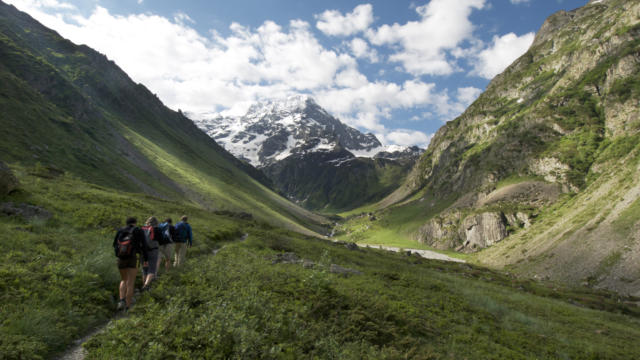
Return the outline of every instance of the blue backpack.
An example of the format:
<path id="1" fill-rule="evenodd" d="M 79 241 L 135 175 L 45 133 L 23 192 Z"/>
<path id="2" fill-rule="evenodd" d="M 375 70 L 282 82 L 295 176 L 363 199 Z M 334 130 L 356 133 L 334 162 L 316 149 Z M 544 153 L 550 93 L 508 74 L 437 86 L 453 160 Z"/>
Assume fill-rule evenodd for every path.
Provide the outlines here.
<path id="1" fill-rule="evenodd" d="M 160 229 L 162 236 L 164 245 L 165 244 L 169 244 L 174 242 L 174 240 L 172 236 L 171 228 L 171 224 L 170 224 L 166 222 L 160 224 Z"/>

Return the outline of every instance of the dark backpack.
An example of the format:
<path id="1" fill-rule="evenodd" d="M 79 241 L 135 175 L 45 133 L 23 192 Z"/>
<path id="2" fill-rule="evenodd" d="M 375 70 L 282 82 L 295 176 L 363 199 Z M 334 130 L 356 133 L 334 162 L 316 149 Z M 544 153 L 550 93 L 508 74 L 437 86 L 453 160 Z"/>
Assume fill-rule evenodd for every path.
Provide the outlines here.
<path id="1" fill-rule="evenodd" d="M 143 226 L 141 229 L 143 230 L 145 237 L 145 245 L 147 250 L 151 250 L 158 249 L 159 245 L 157 238 L 156 239 L 157 234 L 155 234 L 155 228 L 152 226 Z"/>
<path id="2" fill-rule="evenodd" d="M 129 258 L 134 255 L 135 251 L 134 252 L 133 235 L 133 228 L 128 228 L 120 231 L 117 241 L 116 246 L 116 257 L 123 259 Z"/>
<path id="3" fill-rule="evenodd" d="M 172 225 L 168 223 L 164 223 L 163 225 L 162 223 L 160 229 L 162 233 L 163 241 L 165 244 L 169 244 L 173 242 L 173 238 L 171 229 Z"/>
<path id="4" fill-rule="evenodd" d="M 175 230 L 176 228 L 177 237 L 179 242 L 187 242 L 188 238 L 188 232 L 186 224 L 183 222 L 181 222 L 176 225 Z"/>

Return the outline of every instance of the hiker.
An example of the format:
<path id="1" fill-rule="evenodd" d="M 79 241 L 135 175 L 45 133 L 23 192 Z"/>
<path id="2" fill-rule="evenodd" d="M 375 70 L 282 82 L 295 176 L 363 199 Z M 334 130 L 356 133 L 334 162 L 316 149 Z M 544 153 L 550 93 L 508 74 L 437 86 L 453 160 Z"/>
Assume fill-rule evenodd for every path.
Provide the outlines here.
<path id="1" fill-rule="evenodd" d="M 174 267 L 180 266 L 184 263 L 186 254 L 187 246 L 190 247 L 192 246 L 192 231 L 191 227 L 188 223 L 188 219 L 185 214 L 175 226 L 176 233 L 176 237 L 174 241 L 175 245 L 175 254 Z"/>
<path id="2" fill-rule="evenodd" d="M 164 222 L 159 225 L 160 230 L 162 235 L 159 242 L 160 244 L 159 248 L 158 269 L 160 268 L 160 264 L 164 261 L 165 268 L 168 272 L 172 262 L 173 252 L 173 243 L 176 236 L 175 228 L 172 224 L 172 218 L 167 218 Z"/>
<path id="3" fill-rule="evenodd" d="M 128 310 L 132 303 L 134 291 L 134 286 L 140 260 L 138 255 L 142 255 L 143 266 L 148 265 L 148 254 L 144 244 L 144 234 L 142 230 L 136 226 L 137 220 L 133 217 L 126 218 L 126 227 L 119 229 L 116 234 L 113 243 L 115 254 L 118 258 L 118 268 L 120 273 L 121 279 L 119 287 L 119 297 L 118 310 Z"/>
<path id="4" fill-rule="evenodd" d="M 142 291 L 146 291 L 150 290 L 151 284 L 155 278 L 157 273 L 159 246 L 159 240 L 161 237 L 161 232 L 158 226 L 158 221 L 155 217 L 151 216 L 142 228 L 145 236 L 145 247 L 148 254 L 148 261 L 147 266 L 143 267 L 143 286 Z"/>

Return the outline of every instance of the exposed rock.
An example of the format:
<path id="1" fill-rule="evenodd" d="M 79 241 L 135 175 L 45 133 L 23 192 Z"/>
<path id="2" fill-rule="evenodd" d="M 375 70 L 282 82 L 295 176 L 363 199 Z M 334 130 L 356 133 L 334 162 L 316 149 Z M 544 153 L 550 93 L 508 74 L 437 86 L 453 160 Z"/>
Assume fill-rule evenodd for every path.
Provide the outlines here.
<path id="1" fill-rule="evenodd" d="M 543 176 L 546 182 L 566 182 L 566 172 L 570 170 L 569 166 L 561 162 L 555 158 L 542 158 L 540 159 L 532 159 L 529 164 L 529 168 L 531 172 L 536 175 Z"/>
<path id="2" fill-rule="evenodd" d="M 272 264 L 295 264 L 304 262 L 294 253 L 292 252 L 287 252 L 285 253 L 280 253 L 275 255 L 272 259 Z"/>
<path id="3" fill-rule="evenodd" d="M 13 202 L 9 202 L 0 204 L 0 214 L 3 214 L 7 216 L 11 216 L 20 217 L 26 220 L 40 219 L 47 220 L 51 218 L 52 214 L 48 211 L 41 207 L 26 204 L 22 203 L 18 204 L 14 204 Z"/>
<path id="4" fill-rule="evenodd" d="M 439 249 L 446 249 L 453 248 L 462 242 L 458 232 L 458 226 L 460 219 L 460 212 L 452 212 L 437 217 L 431 220 L 419 229 L 416 235 L 417 240 L 424 243 Z"/>
<path id="5" fill-rule="evenodd" d="M 4 196 L 10 193 L 16 189 L 19 184 L 17 178 L 13 174 L 10 168 L 0 161 L 0 196 Z"/>
<path id="6" fill-rule="evenodd" d="M 359 248 L 357 244 L 352 242 L 346 242 L 344 246 L 348 249 L 354 251 L 359 250 Z"/>
<path id="7" fill-rule="evenodd" d="M 472 249 L 481 249 L 493 245 L 508 236 L 505 225 L 505 219 L 501 213 L 488 212 L 465 218 L 462 224 L 462 230 L 464 233 L 464 244 L 466 248 Z"/>
<path id="8" fill-rule="evenodd" d="M 508 236 L 507 226 L 516 229 L 531 226 L 531 216 L 527 213 L 520 211 L 511 213 L 495 212 L 485 212 L 463 216 L 459 211 L 455 210 L 441 215 L 429 221 L 419 229 L 414 238 L 421 242 L 439 249 L 453 249 L 457 251 L 473 252 L 493 245 Z"/>
<path id="9" fill-rule="evenodd" d="M 335 264 L 331 264 L 329 270 L 332 274 L 333 273 L 345 276 L 356 275 L 360 275 L 363 273 L 360 271 L 343 267 Z"/>

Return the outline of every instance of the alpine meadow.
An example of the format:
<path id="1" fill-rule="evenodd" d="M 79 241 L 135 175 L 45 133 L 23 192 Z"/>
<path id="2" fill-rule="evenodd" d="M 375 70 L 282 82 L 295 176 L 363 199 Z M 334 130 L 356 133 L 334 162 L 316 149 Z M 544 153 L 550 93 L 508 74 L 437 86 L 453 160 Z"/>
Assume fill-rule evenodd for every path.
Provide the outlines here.
<path id="1" fill-rule="evenodd" d="M 388 129 L 377 123 L 378 132 L 360 125 L 367 115 L 341 120 L 324 87 L 316 93 L 301 91 L 254 99 L 241 113 L 196 113 L 167 106 L 146 84 L 138 83 L 107 55 L 67 39 L 18 8 L 0 0 L 0 339 L 1 359 L 640 359 L 640 3 L 636 0 L 585 0 L 581 8 L 549 14 L 527 49 L 425 142 L 398 144 L 389 141 L 417 131 Z M 150 218 L 181 220 L 175 234 L 148 223 L 133 258 L 119 255 L 125 220 L 131 232 Z M 185 247 L 186 262 L 155 262 L 147 233 Z M 125 270 L 141 268 L 156 275 L 149 286 L 136 274 L 132 303 L 125 299 Z M 358 30 L 374 46 L 388 41 L 375 38 L 402 27 L 397 22 L 384 31 Z M 432 0 L 410 5 L 423 16 L 445 2 Z M 80 3 L 53 0 L 42 6 L 66 10 Z M 511 1 L 509 6 L 537 7 L 541 0 Z M 319 29 L 327 33 L 325 18 L 336 13 L 315 14 Z M 388 54 L 370 52 L 366 56 L 372 67 Z M 194 233 L 188 243 L 180 229 L 186 219 Z M 83 24 L 86 19 L 53 15 L 54 20 Z M 303 20 L 290 20 L 298 36 L 304 37 Z M 172 26 L 196 23 L 183 13 Z M 246 88 L 276 84 L 276 80 L 263 79 Z M 360 5 L 340 21 L 371 8 Z M 257 38 L 244 28 L 236 31 L 254 42 Z M 349 42 L 340 40 L 333 48 L 347 48 Z M 391 94 L 381 100 L 391 109 Z M 397 113 L 384 109 L 379 112 L 389 117 Z M 140 18 L 160 20 L 149 12 Z M 403 108 L 415 106 L 407 96 Z"/>

